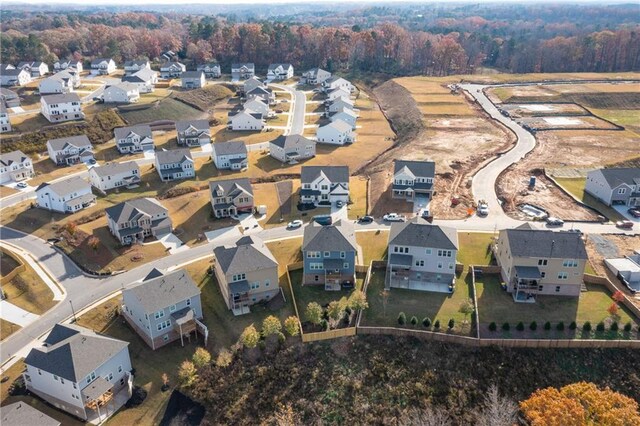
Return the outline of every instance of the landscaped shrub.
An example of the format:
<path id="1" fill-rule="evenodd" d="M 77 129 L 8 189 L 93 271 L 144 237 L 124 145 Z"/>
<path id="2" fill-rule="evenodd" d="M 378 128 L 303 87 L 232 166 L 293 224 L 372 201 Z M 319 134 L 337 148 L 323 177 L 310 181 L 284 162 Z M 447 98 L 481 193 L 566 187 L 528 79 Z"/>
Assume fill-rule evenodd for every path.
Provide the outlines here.
<path id="1" fill-rule="evenodd" d="M 604 332 L 605 330 L 605 325 L 602 321 L 597 324 L 596 329 L 599 332 Z"/>
<path id="2" fill-rule="evenodd" d="M 632 324 L 631 322 L 627 322 L 624 326 L 624 331 L 626 332 L 630 332 L 632 329 Z"/>
<path id="3" fill-rule="evenodd" d="M 551 329 L 551 324 L 548 320 L 547 322 L 545 322 L 544 326 L 544 330 L 548 330 L 547 331 Z"/>
<path id="4" fill-rule="evenodd" d="M 285 343 L 286 339 L 286 337 L 284 333 L 280 332 L 278 332 L 277 335 L 279 343 L 281 344 Z"/>
<path id="5" fill-rule="evenodd" d="M 610 327 L 610 331 L 617 332 L 619 328 L 619 326 L 617 322 L 615 321 L 611 323 Z"/>
<path id="6" fill-rule="evenodd" d="M 440 320 L 436 319 L 434 323 L 434 329 L 436 329 L 436 330 L 440 329 Z"/>
<path id="7" fill-rule="evenodd" d="M 577 323 L 574 321 L 572 321 L 569 326 L 570 331 L 571 330 L 575 330 L 577 327 Z"/>
<path id="8" fill-rule="evenodd" d="M 397 320 L 399 325 L 405 325 L 406 323 L 406 314 L 405 316 L 404 312 L 400 312 L 398 316 L 398 320 Z"/>
<path id="9" fill-rule="evenodd" d="M 537 330 L 537 323 L 536 321 L 532 321 L 529 326 L 530 330 L 534 331 Z"/>
<path id="10" fill-rule="evenodd" d="M 454 328 L 455 324 L 455 323 L 454 319 L 450 319 L 448 323 L 448 329 L 450 329 L 450 330 Z"/>
<path id="11" fill-rule="evenodd" d="M 525 327 L 524 326 L 523 322 L 521 321 L 517 324 L 516 329 L 516 330 L 521 331 L 523 331 Z"/>
<path id="12" fill-rule="evenodd" d="M 559 331 L 563 331 L 565 327 L 564 322 L 561 321 L 557 324 L 556 329 Z"/>
<path id="13" fill-rule="evenodd" d="M 422 323 L 425 328 L 429 328 L 431 325 L 431 319 L 429 317 L 425 317 L 422 322 Z"/>
<path id="14" fill-rule="evenodd" d="M 323 331 L 328 331 L 329 329 L 329 324 L 327 320 L 325 319 L 323 319 L 320 324 L 321 327 Z"/>
<path id="15" fill-rule="evenodd" d="M 348 326 L 350 323 L 350 314 L 345 311 L 344 315 L 343 316 L 343 322 L 345 326 Z"/>
<path id="16" fill-rule="evenodd" d="M 491 322 L 489 325 L 489 330 L 492 331 L 496 331 L 497 327 L 496 323 L 495 322 Z"/>
<path id="17" fill-rule="evenodd" d="M 503 322 L 502 329 L 505 331 L 509 331 L 510 329 L 510 324 L 507 322 L 505 322 L 504 324 Z"/>
<path id="18" fill-rule="evenodd" d="M 412 316 L 410 320 L 411 325 L 416 326 L 418 324 L 418 320 L 416 316 Z"/>
<path id="19" fill-rule="evenodd" d="M 592 329 L 591 323 L 588 321 L 586 321 L 583 325 L 582 329 L 586 332 L 590 332 Z"/>

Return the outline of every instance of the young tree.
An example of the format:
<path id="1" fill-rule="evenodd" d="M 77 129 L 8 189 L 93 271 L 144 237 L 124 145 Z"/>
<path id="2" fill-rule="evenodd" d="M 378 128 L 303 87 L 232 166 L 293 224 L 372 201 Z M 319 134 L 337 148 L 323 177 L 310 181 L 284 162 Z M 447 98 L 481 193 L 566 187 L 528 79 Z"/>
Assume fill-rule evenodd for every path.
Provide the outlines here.
<path id="1" fill-rule="evenodd" d="M 342 303 L 339 302 L 341 301 L 335 301 L 335 300 L 330 302 L 327 308 L 327 313 L 330 319 L 337 321 L 342 317 L 344 311 Z"/>
<path id="2" fill-rule="evenodd" d="M 356 289 L 350 294 L 348 301 L 348 305 L 351 309 L 356 310 L 363 310 L 368 308 L 368 303 L 366 299 L 366 296 L 362 290 Z"/>
<path id="3" fill-rule="evenodd" d="M 75 222 L 71 221 L 65 225 L 65 230 L 73 237 L 77 230 L 77 225 Z"/>
<path id="4" fill-rule="evenodd" d="M 429 317 L 425 317 L 422 321 L 422 323 L 425 328 L 429 328 L 431 325 L 431 319 Z"/>
<path id="5" fill-rule="evenodd" d="M 204 348 L 198 347 L 192 357 L 192 360 L 196 368 L 201 368 L 210 363 L 211 361 L 211 356 L 209 352 Z"/>
<path id="6" fill-rule="evenodd" d="M 612 298 L 615 302 L 620 303 L 625 299 L 625 297 L 623 293 L 619 290 L 617 290 L 612 296 Z"/>
<path id="7" fill-rule="evenodd" d="M 195 365 L 191 361 L 185 360 L 181 365 L 178 372 L 178 377 L 181 385 L 185 387 L 189 387 L 194 384 L 197 378 L 197 371 Z"/>
<path id="8" fill-rule="evenodd" d="M 619 307 L 617 303 L 615 302 L 613 302 L 607 309 L 607 311 L 611 317 L 618 317 L 619 315 Z"/>
<path id="9" fill-rule="evenodd" d="M 281 331 L 282 325 L 280 319 L 272 315 L 270 315 L 263 320 L 262 329 L 262 335 L 265 337 L 275 334 Z"/>
<path id="10" fill-rule="evenodd" d="M 318 303 L 314 302 L 310 302 L 307 306 L 305 312 L 305 316 L 306 320 L 315 325 L 319 325 L 322 320 L 323 309 Z"/>
<path id="11" fill-rule="evenodd" d="M 284 322 L 284 326 L 287 333 L 291 336 L 295 336 L 299 335 L 300 332 L 298 318 L 294 316 L 289 316 L 291 317 L 286 318 Z"/>
<path id="12" fill-rule="evenodd" d="M 455 321 L 454 319 L 450 319 L 448 322 L 448 328 L 449 330 L 453 329 L 455 325 Z"/>
<path id="13" fill-rule="evenodd" d="M 420 409 L 414 408 L 402 414 L 398 419 L 398 425 L 403 426 L 412 426 L 416 425 L 425 426 L 450 426 L 453 424 L 450 416 L 446 410 L 439 408 L 435 408 L 431 406 L 427 406 L 426 408 Z"/>
<path id="14" fill-rule="evenodd" d="M 416 316 L 412 316 L 410 320 L 410 323 L 414 326 L 416 326 L 418 324 L 418 320 Z"/>
<path id="15" fill-rule="evenodd" d="M 251 324 L 244 329 L 239 339 L 240 343 L 249 348 L 255 348 L 260 340 L 260 335 L 253 324 Z"/>
<path id="16" fill-rule="evenodd" d="M 161 378 L 163 384 L 161 388 L 163 392 L 167 390 L 169 387 L 169 378 L 167 374 L 168 373 L 163 373 L 161 377 Z"/>
<path id="17" fill-rule="evenodd" d="M 476 418 L 475 426 L 510 426 L 517 423 L 518 408 L 518 404 L 509 398 L 500 396 L 497 386 L 492 384 L 485 395 L 483 400 L 482 407 Z"/>
<path id="18" fill-rule="evenodd" d="M 473 301 L 472 299 L 468 299 L 461 303 L 461 304 L 459 308 L 459 312 L 463 314 L 465 319 L 464 320 L 464 324 L 468 323 L 467 322 L 468 316 L 472 314 L 475 310 Z"/>
<path id="19" fill-rule="evenodd" d="M 223 368 L 228 367 L 231 363 L 233 359 L 233 355 L 232 352 L 224 348 L 219 352 L 219 353 L 216 359 L 215 363 L 217 367 Z"/>
<path id="20" fill-rule="evenodd" d="M 93 236 L 91 236 L 87 241 L 89 246 L 95 251 L 97 251 L 98 247 L 99 247 L 100 241 L 97 237 Z"/>
<path id="21" fill-rule="evenodd" d="M 398 316 L 398 324 L 401 325 L 405 325 L 406 323 L 406 315 L 403 313 L 405 312 L 400 312 Z"/>

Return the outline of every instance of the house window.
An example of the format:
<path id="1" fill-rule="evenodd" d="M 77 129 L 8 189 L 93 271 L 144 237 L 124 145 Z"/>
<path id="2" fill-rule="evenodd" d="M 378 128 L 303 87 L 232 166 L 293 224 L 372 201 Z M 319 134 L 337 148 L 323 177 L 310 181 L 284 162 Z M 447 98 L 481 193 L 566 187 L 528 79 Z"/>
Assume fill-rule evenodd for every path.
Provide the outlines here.
<path id="1" fill-rule="evenodd" d="M 443 267 L 443 263 L 442 262 L 438 262 L 437 264 L 437 268 L 440 269 L 444 268 Z"/>
<path id="2" fill-rule="evenodd" d="M 110 372 L 107 377 L 104 378 L 109 381 L 113 380 L 113 373 Z"/>
<path id="3" fill-rule="evenodd" d="M 158 319 L 164 317 L 164 310 L 160 310 L 155 313 L 155 319 Z"/>
<path id="4" fill-rule="evenodd" d="M 171 322 L 169 319 L 158 324 L 157 325 L 157 331 L 161 331 L 165 329 L 170 327 Z"/>
<path id="5" fill-rule="evenodd" d="M 538 262 L 538 266 L 547 266 L 548 262 L 548 260 L 546 259 L 539 259 Z"/>
<path id="6" fill-rule="evenodd" d="M 545 278 L 546 277 L 546 273 L 545 271 L 541 271 L 540 274 L 541 274 L 541 278 Z"/>
<path id="7" fill-rule="evenodd" d="M 349 263 L 345 262 L 344 264 L 343 262 L 343 269 L 349 269 Z"/>
<path id="8" fill-rule="evenodd" d="M 619 194 L 625 194 L 626 192 L 626 188 L 619 188 L 617 192 Z"/>
<path id="9" fill-rule="evenodd" d="M 186 306 L 191 306 L 191 299 L 187 299 L 186 302 Z"/>
<path id="10" fill-rule="evenodd" d="M 270 283 L 270 280 L 265 280 L 265 287 L 269 287 Z"/>
<path id="11" fill-rule="evenodd" d="M 538 287 L 538 291 L 542 291 L 543 289 L 543 285 L 541 285 Z"/>
<path id="12" fill-rule="evenodd" d="M 324 257 L 326 258 L 330 257 L 330 253 L 329 251 L 325 251 L 324 253 Z"/>
<path id="13" fill-rule="evenodd" d="M 164 335 L 163 337 L 163 341 L 167 341 L 168 339 L 168 335 Z"/>
<path id="14" fill-rule="evenodd" d="M 310 258 L 319 258 L 321 257 L 320 252 L 310 251 L 308 252 L 307 253 L 307 257 Z"/>
<path id="15" fill-rule="evenodd" d="M 246 274 L 244 273 L 240 274 L 237 274 L 232 276 L 232 282 L 234 282 L 241 281 L 246 279 Z"/>
<path id="16" fill-rule="evenodd" d="M 556 293 L 560 292 L 560 288 L 561 288 L 560 286 L 556 286 L 555 289 Z"/>
<path id="17" fill-rule="evenodd" d="M 567 280 L 568 278 L 568 274 L 565 272 L 562 272 L 558 273 L 558 279 L 561 280 Z"/>
<path id="18" fill-rule="evenodd" d="M 66 383 L 65 382 L 63 378 L 60 378 L 61 385 L 62 384 Z"/>
<path id="19" fill-rule="evenodd" d="M 176 310 L 176 306 L 175 304 L 171 306 L 170 307 L 170 312 L 175 312 Z"/>
<path id="20" fill-rule="evenodd" d="M 73 389 L 77 389 L 77 387 L 76 383 L 73 383 Z"/>
<path id="21" fill-rule="evenodd" d="M 309 266 L 310 270 L 323 270 L 323 263 L 310 263 Z"/>
<path id="22" fill-rule="evenodd" d="M 58 381 L 58 376 L 54 374 L 53 377 L 55 381 Z"/>
<path id="23" fill-rule="evenodd" d="M 426 250 L 426 254 L 429 255 L 433 254 L 432 253 L 432 249 L 431 248 L 427 248 Z"/>
<path id="24" fill-rule="evenodd" d="M 96 374 L 95 371 L 92 371 L 87 377 L 87 383 L 91 383 L 96 378 Z"/>
<path id="25" fill-rule="evenodd" d="M 340 254 L 340 258 L 344 259 L 346 257 L 346 253 L 343 251 L 341 251 Z"/>
<path id="26" fill-rule="evenodd" d="M 123 369 L 121 365 L 117 367 L 119 368 L 117 369 L 118 373 L 120 373 L 124 370 Z"/>
<path id="27" fill-rule="evenodd" d="M 416 260 L 415 265 L 416 266 L 420 267 L 424 266 L 424 260 Z"/>
<path id="28" fill-rule="evenodd" d="M 578 264 L 577 260 L 570 259 L 568 260 L 564 260 L 563 262 L 563 266 L 566 267 L 577 267 L 578 265 Z"/>
<path id="29" fill-rule="evenodd" d="M 42 375 L 42 373 L 40 369 L 37 370 L 38 374 L 38 375 Z"/>
<path id="30" fill-rule="evenodd" d="M 452 257 L 452 251 L 450 250 L 438 250 L 438 256 L 441 257 Z"/>
<path id="31" fill-rule="evenodd" d="M 454 263 L 449 263 L 449 270 L 453 270 L 454 268 Z"/>

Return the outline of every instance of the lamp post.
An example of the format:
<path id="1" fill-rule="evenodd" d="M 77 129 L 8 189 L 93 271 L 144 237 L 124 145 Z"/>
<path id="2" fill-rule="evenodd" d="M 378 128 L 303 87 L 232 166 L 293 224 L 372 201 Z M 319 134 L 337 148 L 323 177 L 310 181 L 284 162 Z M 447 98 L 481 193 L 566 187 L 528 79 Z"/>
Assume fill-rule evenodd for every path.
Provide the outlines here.
<path id="1" fill-rule="evenodd" d="M 74 323 L 78 321 L 77 320 L 74 308 L 73 307 L 72 301 L 70 299 L 69 301 L 71 308 L 73 316 L 73 319 Z"/>

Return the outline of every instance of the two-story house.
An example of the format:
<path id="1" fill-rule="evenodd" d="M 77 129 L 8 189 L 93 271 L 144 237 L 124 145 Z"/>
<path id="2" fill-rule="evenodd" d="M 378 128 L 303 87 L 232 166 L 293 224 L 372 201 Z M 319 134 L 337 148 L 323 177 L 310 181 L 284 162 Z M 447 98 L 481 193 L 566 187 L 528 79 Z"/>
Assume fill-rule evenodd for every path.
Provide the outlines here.
<path id="1" fill-rule="evenodd" d="M 37 78 L 42 77 L 49 74 L 49 67 L 46 63 L 39 61 L 34 61 L 32 62 L 20 62 L 17 67 L 18 68 L 24 69 L 30 72 L 32 78 Z"/>
<path id="2" fill-rule="evenodd" d="M 48 94 L 61 94 L 73 92 L 76 87 L 80 85 L 79 77 L 74 72 L 73 76 L 69 71 L 64 70 L 40 81 L 39 86 L 39 92 L 41 95 Z"/>
<path id="3" fill-rule="evenodd" d="M 74 68 L 76 71 L 81 72 L 83 71 L 83 65 L 82 61 L 70 58 L 70 59 L 55 61 L 53 67 L 56 72 L 70 68 Z"/>
<path id="4" fill-rule="evenodd" d="M 284 163 L 291 163 L 314 157 L 316 154 L 316 142 L 301 135 L 281 135 L 269 142 L 269 152 L 272 157 Z"/>
<path id="5" fill-rule="evenodd" d="M 91 185 L 103 192 L 116 188 L 129 187 L 140 182 L 140 172 L 138 164 L 134 161 L 121 162 L 107 163 L 101 166 L 94 166 L 89 169 L 89 177 Z"/>
<path id="6" fill-rule="evenodd" d="M 355 135 L 353 130 L 353 126 L 339 119 L 318 128 L 316 134 L 317 142 L 334 145 L 343 145 L 355 142 Z"/>
<path id="7" fill-rule="evenodd" d="M 323 83 L 331 77 L 331 73 L 327 71 L 320 68 L 313 68 L 304 72 L 302 75 L 302 84 L 317 85 Z"/>
<path id="8" fill-rule="evenodd" d="M 345 79 L 337 76 L 333 76 L 322 83 L 323 90 L 328 93 L 336 89 L 341 88 L 350 93 L 353 93 L 356 89 L 354 85 Z"/>
<path id="9" fill-rule="evenodd" d="M 245 109 L 243 110 L 230 111 L 228 114 L 229 119 L 228 124 L 230 128 L 235 131 L 261 131 L 265 126 L 265 121 L 261 113 Z"/>
<path id="10" fill-rule="evenodd" d="M 255 98 L 260 99 L 261 101 L 270 105 L 274 105 L 276 103 L 276 99 L 275 94 L 271 88 L 261 87 L 255 87 L 246 93 L 246 100 L 248 101 Z"/>
<path id="11" fill-rule="evenodd" d="M 343 88 L 339 87 L 327 93 L 327 96 L 325 102 L 326 105 L 329 105 L 334 102 L 340 99 L 350 99 L 350 92 Z"/>
<path id="12" fill-rule="evenodd" d="M 29 405 L 24 401 L 19 401 L 3 406 L 0 413 L 0 424 L 9 425 L 22 425 L 29 426 L 33 425 L 44 426 L 61 426 L 60 422 Z"/>
<path id="13" fill-rule="evenodd" d="M 125 61 L 124 66 L 125 75 L 131 75 L 143 69 L 151 70 L 151 66 L 148 60 L 143 59 L 141 60 L 135 60 Z"/>
<path id="14" fill-rule="evenodd" d="M 236 315 L 250 313 L 250 306 L 257 303 L 269 301 L 280 292 L 278 281 L 278 263 L 264 242 L 255 236 L 244 236 L 233 243 L 214 248 L 214 269 L 216 278 L 227 307 Z"/>
<path id="15" fill-rule="evenodd" d="M 190 147 L 196 147 L 211 143 L 211 133 L 208 120 L 186 120 L 184 121 L 176 121 L 175 125 L 177 134 L 177 143 L 180 145 L 184 145 Z"/>
<path id="16" fill-rule="evenodd" d="M 277 63 L 268 65 L 267 76 L 267 81 L 281 81 L 286 80 L 292 78 L 294 74 L 294 70 L 293 66 L 289 63 Z"/>
<path id="17" fill-rule="evenodd" d="M 130 397 L 133 384 L 132 367 L 127 342 L 96 333 L 88 329 L 72 324 L 56 324 L 44 340 L 43 344 L 30 350 L 24 361 L 25 367 L 23 378 L 27 389 L 50 404 L 80 419 L 95 421 L 108 411 L 115 412 L 115 400 L 125 401 Z"/>
<path id="18" fill-rule="evenodd" d="M 4 100 L 0 100 L 0 133 L 9 132 L 12 130 L 12 129 L 8 112 L 6 104 Z"/>
<path id="19" fill-rule="evenodd" d="M 264 88 L 266 88 L 266 84 L 256 77 L 254 76 L 244 81 L 242 87 L 242 93 L 246 95 L 247 94 L 254 89 L 259 87 Z"/>
<path id="20" fill-rule="evenodd" d="M 82 110 L 80 97 L 75 93 L 69 93 L 63 94 L 41 96 L 41 113 L 49 122 L 54 123 L 76 120 L 82 120 L 85 116 Z"/>
<path id="21" fill-rule="evenodd" d="M 303 238 L 302 250 L 304 267 L 303 274 L 303 285 L 324 285 L 325 290 L 334 291 L 340 290 L 342 286 L 351 287 L 355 284 L 355 266 L 358 257 L 354 226 L 352 222 L 344 220 L 337 220 L 334 224 L 325 226 L 312 222 L 305 226 Z"/>
<path id="22" fill-rule="evenodd" d="M 144 68 L 130 75 L 126 75 L 122 78 L 122 82 L 133 84 L 138 88 L 139 93 L 150 93 L 154 92 L 156 83 L 158 82 L 158 74 L 157 72 L 147 68 Z"/>
<path id="23" fill-rule="evenodd" d="M 390 231 L 388 243 L 388 258 L 385 288 L 398 288 L 446 293 L 453 292 L 455 281 L 455 270 L 458 247 L 457 231 L 453 228 L 442 226 L 433 225 L 421 218 L 414 218 L 410 221 L 393 223 Z"/>
<path id="24" fill-rule="evenodd" d="M 47 141 L 47 150 L 49 157 L 56 165 L 61 166 L 76 164 L 80 162 L 86 162 L 94 158 L 93 149 L 91 143 L 86 135 L 79 135 L 53 139 Z"/>
<path id="25" fill-rule="evenodd" d="M 349 200 L 349 170 L 347 166 L 302 166 L 301 171 L 301 178 L 300 201 L 305 204 L 312 203 L 315 205 L 330 205 L 339 202 L 346 204 Z"/>
<path id="26" fill-rule="evenodd" d="M 345 122 L 352 126 L 352 129 L 356 130 L 356 123 L 358 116 L 356 112 L 350 109 L 346 109 L 339 112 L 333 113 L 330 117 L 330 121 L 333 122 L 340 120 Z"/>
<path id="27" fill-rule="evenodd" d="M 215 218 L 220 218 L 234 216 L 243 213 L 252 213 L 254 205 L 254 199 L 253 190 L 249 179 L 245 178 L 240 178 L 236 179 L 209 181 L 210 200 L 212 207 Z"/>
<path id="28" fill-rule="evenodd" d="M 231 67 L 231 71 L 232 81 L 236 81 L 245 80 L 249 79 L 255 76 L 255 67 L 254 63 L 234 63 Z"/>
<path id="29" fill-rule="evenodd" d="M 24 69 L 11 67 L 13 68 L 6 68 L 0 69 L 0 85 L 5 86 L 24 86 L 32 81 L 31 72 Z"/>
<path id="30" fill-rule="evenodd" d="M 43 183 L 38 186 L 35 191 L 36 195 L 36 205 L 37 207 L 61 213 L 74 213 L 95 204 L 96 198 L 91 189 L 91 185 L 79 177 L 73 177 L 53 183 Z"/>
<path id="31" fill-rule="evenodd" d="M 125 319 L 128 323 L 147 344 L 154 350 L 158 349 L 174 341 L 179 339 L 184 347 L 184 338 L 200 332 L 206 340 L 208 333 L 207 327 L 202 323 L 203 313 L 200 295 L 200 290 L 186 271 L 181 269 L 166 273 L 154 268 L 141 282 L 123 290 L 122 295 L 123 301 L 122 312 Z"/>
<path id="32" fill-rule="evenodd" d="M 183 179 L 195 177 L 194 162 L 190 150 L 186 148 L 163 151 L 156 152 L 155 159 L 155 167 L 163 181 L 170 181 L 179 179 Z"/>
<path id="33" fill-rule="evenodd" d="M 534 230 L 528 223 L 513 229 L 501 230 L 494 251 L 497 262 L 501 269 L 502 278 L 506 284 L 508 292 L 512 293 L 514 301 L 533 303 L 538 295 L 572 296 L 576 298 L 580 295 L 587 258 L 585 244 L 580 233 L 570 232 L 555 232 L 548 230 Z"/>
<path id="34" fill-rule="evenodd" d="M 244 103 L 242 109 L 246 111 L 250 111 L 261 114 L 262 118 L 266 118 L 270 115 L 269 104 L 265 103 L 263 99 L 258 97 L 254 97 Z"/>
<path id="35" fill-rule="evenodd" d="M 640 168 L 636 167 L 630 168 L 619 168 L 601 169 L 588 172 L 585 185 L 585 192 L 593 196 L 608 206 L 616 205 L 635 206 L 640 206 Z"/>
<path id="36" fill-rule="evenodd" d="M 105 103 L 122 103 L 126 104 L 139 102 L 140 98 L 140 94 L 137 85 L 133 83 L 123 82 L 106 87 L 103 92 L 103 99 Z"/>
<path id="37" fill-rule="evenodd" d="M 165 79 L 178 78 L 186 71 L 186 67 L 183 63 L 173 61 L 169 61 L 162 64 L 160 70 L 161 78 Z"/>
<path id="38" fill-rule="evenodd" d="M 19 107 L 21 103 L 20 96 L 16 92 L 3 87 L 4 88 L 0 88 L 0 104 L 5 103 L 7 108 L 12 108 Z"/>
<path id="39" fill-rule="evenodd" d="M 432 198 L 435 179 L 435 162 L 429 161 L 394 160 L 394 173 L 392 185 L 392 198 L 399 199 L 403 199 L 409 202 L 420 201 L 427 202 Z"/>
<path id="40" fill-rule="evenodd" d="M 186 71 L 181 74 L 181 87 L 185 89 L 194 89 L 201 88 L 205 87 L 206 83 L 206 78 L 204 72 L 200 71 Z"/>
<path id="41" fill-rule="evenodd" d="M 210 63 L 201 64 L 197 66 L 197 71 L 202 71 L 205 75 L 206 78 L 219 78 L 221 75 L 221 69 L 220 65 L 216 62 L 208 62 Z"/>
<path id="42" fill-rule="evenodd" d="M 135 125 L 137 126 L 123 127 L 114 129 L 114 135 L 117 149 L 121 154 L 149 151 L 154 151 L 154 142 L 151 127 L 148 125 Z"/>
<path id="43" fill-rule="evenodd" d="M 119 240 L 122 245 L 129 245 L 144 241 L 145 238 L 152 237 L 159 237 L 171 233 L 173 229 L 171 220 L 167 209 L 160 204 L 160 202 L 152 198 L 139 198 L 126 201 L 105 209 L 109 231 Z"/>
<path id="44" fill-rule="evenodd" d="M 7 153 L 0 154 L 0 184 L 5 184 L 13 182 L 17 182 L 32 178 L 34 175 L 33 164 L 30 158 L 21 151 L 17 150 Z"/>
<path id="45" fill-rule="evenodd" d="M 90 66 L 92 75 L 107 75 L 111 74 L 115 72 L 117 68 L 116 64 L 114 60 L 110 58 L 99 58 L 92 60 Z"/>
<path id="46" fill-rule="evenodd" d="M 212 159 L 219 170 L 234 170 L 236 171 L 248 168 L 248 154 L 246 146 L 243 141 L 229 141 L 227 142 L 219 142 L 212 145 Z"/>
<path id="47" fill-rule="evenodd" d="M 335 113 L 342 112 L 346 110 L 351 110 L 355 112 L 354 104 L 353 100 L 344 97 L 340 97 L 331 102 L 327 108 L 328 113 Z"/>

